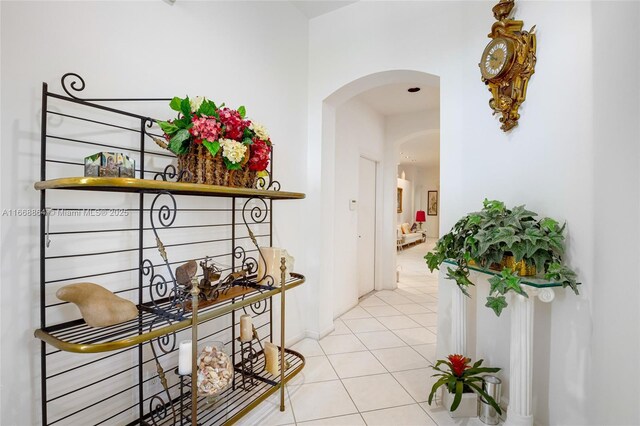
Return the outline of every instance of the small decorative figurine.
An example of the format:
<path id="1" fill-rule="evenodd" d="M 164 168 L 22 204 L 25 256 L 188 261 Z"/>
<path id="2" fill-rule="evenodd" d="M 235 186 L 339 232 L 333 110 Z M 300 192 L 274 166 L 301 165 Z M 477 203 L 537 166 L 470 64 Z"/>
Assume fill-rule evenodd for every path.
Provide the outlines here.
<path id="1" fill-rule="evenodd" d="M 92 327 L 104 327 L 128 321 L 138 316 L 138 310 L 135 304 L 130 301 L 117 296 L 110 291 L 99 285 L 92 283 L 77 283 L 61 287 L 56 293 L 56 297 L 61 300 L 73 303 L 78 307 L 82 316 L 87 324 Z"/>

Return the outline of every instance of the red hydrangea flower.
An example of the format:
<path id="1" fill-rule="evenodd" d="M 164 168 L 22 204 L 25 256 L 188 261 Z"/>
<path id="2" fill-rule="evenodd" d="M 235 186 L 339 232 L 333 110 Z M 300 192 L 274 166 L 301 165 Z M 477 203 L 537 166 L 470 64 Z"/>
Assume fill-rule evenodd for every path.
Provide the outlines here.
<path id="1" fill-rule="evenodd" d="M 452 370 L 454 375 L 458 377 L 461 377 L 466 369 L 471 367 L 467 364 L 472 360 L 469 358 L 467 358 L 462 355 L 454 354 L 447 357 L 451 365 Z"/>
<path id="2" fill-rule="evenodd" d="M 203 116 L 199 117 L 195 115 L 192 119 L 193 126 L 189 131 L 194 138 L 194 143 L 202 143 L 202 140 L 207 140 L 213 142 L 219 138 L 221 131 L 221 124 L 213 117 Z"/>
<path id="3" fill-rule="evenodd" d="M 242 119 L 239 112 L 226 107 L 218 110 L 220 121 L 224 127 L 224 137 L 238 141 L 242 140 L 244 129 L 250 125 L 250 121 Z"/>
<path id="4" fill-rule="evenodd" d="M 250 147 L 250 151 L 249 166 L 250 170 L 255 171 L 265 171 L 269 163 L 271 148 L 265 141 L 255 138 L 254 137 L 253 143 Z"/>

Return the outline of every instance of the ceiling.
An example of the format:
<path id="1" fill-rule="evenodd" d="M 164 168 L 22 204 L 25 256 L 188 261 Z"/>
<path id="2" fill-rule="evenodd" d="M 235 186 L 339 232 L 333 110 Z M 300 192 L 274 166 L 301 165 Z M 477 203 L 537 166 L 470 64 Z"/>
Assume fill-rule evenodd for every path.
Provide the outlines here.
<path id="1" fill-rule="evenodd" d="M 439 87 L 427 86 L 423 84 L 395 83 L 370 89 L 358 95 L 356 99 L 366 104 L 380 114 L 386 116 L 394 116 L 413 113 L 421 111 L 436 110 L 440 108 L 440 98 Z M 400 146 L 399 165 L 412 165 L 425 168 L 439 168 L 439 155 L 440 137 L 438 128 L 410 139 Z M 412 94 L 406 90 L 412 87 L 420 87 L 420 91 Z"/>
<path id="2" fill-rule="evenodd" d="M 379 113 L 383 115 L 396 115 L 414 112 L 422 110 L 438 108 L 440 100 L 439 87 L 431 87 L 422 85 L 418 86 L 421 90 L 415 93 L 410 93 L 406 90 L 412 87 L 410 84 L 403 83 L 382 86 L 369 90 L 357 96 L 358 99 L 366 103 Z"/>
<path id="3" fill-rule="evenodd" d="M 307 18 L 311 19 L 330 12 L 358 1 L 350 1 L 346 0 L 342 1 L 308 0 L 293 0 L 289 1 L 302 12 Z"/>
<path id="4" fill-rule="evenodd" d="M 425 168 L 439 168 L 440 140 L 440 136 L 439 131 L 434 131 L 424 135 L 418 136 L 407 141 L 400 146 L 400 156 L 399 161 L 401 165 L 412 165 Z"/>

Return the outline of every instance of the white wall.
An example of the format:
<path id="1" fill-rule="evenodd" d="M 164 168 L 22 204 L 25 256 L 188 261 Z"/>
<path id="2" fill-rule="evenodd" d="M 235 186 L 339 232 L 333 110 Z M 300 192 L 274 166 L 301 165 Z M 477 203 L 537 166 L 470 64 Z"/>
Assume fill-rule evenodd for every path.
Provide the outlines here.
<path id="1" fill-rule="evenodd" d="M 190 95 L 205 95 L 233 106 L 246 105 L 249 115 L 269 127 L 275 147 L 275 173 L 284 190 L 306 191 L 306 176 L 299 172 L 306 160 L 306 146 L 302 142 L 306 136 L 307 58 L 307 19 L 293 6 L 284 2 L 178 2 L 174 5 L 157 2 L 1 2 L 2 97 L 1 196 L 2 208 L 39 208 L 39 195 L 32 186 L 39 178 L 39 130 L 41 82 L 48 82 L 52 91 L 60 93 L 59 78 L 66 72 L 77 72 L 87 80 L 86 96 L 111 97 L 165 97 Z M 39 344 L 33 337 L 33 330 L 39 327 L 38 302 L 38 220 L 34 218 L 3 218 L 1 225 L 2 243 L 1 308 L 2 328 L 1 369 L 2 425 L 40 424 Z M 305 242 L 300 236 L 305 220 L 299 213 L 305 201 L 275 203 L 274 243 L 286 247 L 296 258 L 296 270 L 305 271 Z M 288 298 L 288 337 L 299 338 L 305 330 L 301 290 L 294 290 Z M 149 114 L 159 117 L 169 117 L 173 114 L 165 104 L 158 104 Z"/>
<path id="2" fill-rule="evenodd" d="M 310 21 L 309 152 L 317 151 L 322 139 L 322 101 L 344 85 L 368 75 L 396 69 L 421 71 L 441 76 L 441 232 L 446 232 L 461 215 L 479 208 L 484 197 L 501 199 L 511 205 L 525 203 L 532 210 L 569 222 L 568 262 L 576 268 L 583 283 L 580 297 L 562 290 L 551 306 L 537 307 L 536 370 L 534 409 L 539 424 L 640 424 L 636 393 L 615 391 L 621 379 L 606 366 L 619 364 L 618 353 L 633 360 L 638 358 L 638 309 L 638 277 L 615 265 L 636 265 L 638 260 L 638 166 L 637 147 L 638 3 L 615 2 L 520 2 L 515 13 L 528 27 L 537 24 L 538 62 L 518 128 L 505 136 L 488 107 L 489 94 L 481 82 L 477 64 L 492 22 L 491 2 L 360 2 Z M 505 362 L 506 343 L 495 342 L 495 334 L 503 335 L 509 324 L 501 320 L 494 328 L 480 328 L 471 345 L 479 353 L 488 354 L 488 362 Z M 309 207 L 320 208 L 323 192 L 320 172 L 329 158 L 316 154 L 323 164 L 313 164 L 308 173 L 310 186 Z M 454 285 L 447 281 L 440 282 L 443 301 Z M 318 329 L 326 328 L 321 312 L 326 303 L 319 299 Z M 613 81 L 624 82 L 626 97 L 610 86 Z M 623 376 L 638 378 L 638 367 L 634 363 Z M 605 64 L 619 63 L 608 77 Z M 609 31 L 611 26 L 624 29 L 624 38 L 619 31 Z M 495 346 L 489 351 L 481 342 L 490 342 Z M 622 234 L 635 236 L 623 244 Z M 447 309 L 440 310 L 441 319 L 448 317 Z M 613 324 L 625 324 L 616 331 Z M 441 323 L 442 334 L 447 324 Z"/>
<path id="3" fill-rule="evenodd" d="M 366 104 L 356 99 L 352 99 L 336 109 L 336 133 L 335 170 L 336 170 L 334 215 L 335 223 L 334 231 L 336 244 L 334 254 L 333 285 L 333 316 L 338 317 L 358 303 L 358 211 L 349 209 L 349 200 L 358 200 L 359 178 L 359 157 L 364 157 L 380 163 L 383 159 L 384 131 L 384 117 L 373 110 Z M 381 198 L 381 187 L 377 191 L 377 199 Z"/>

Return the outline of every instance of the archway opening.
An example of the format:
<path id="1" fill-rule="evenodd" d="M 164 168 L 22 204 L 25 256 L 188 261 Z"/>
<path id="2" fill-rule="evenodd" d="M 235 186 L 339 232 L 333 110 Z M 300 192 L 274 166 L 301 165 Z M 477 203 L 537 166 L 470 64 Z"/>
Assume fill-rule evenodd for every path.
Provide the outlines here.
<path id="1" fill-rule="evenodd" d="M 362 292 L 362 274 L 369 268 L 373 268 L 368 275 L 372 290 L 394 289 L 396 285 L 397 214 L 397 182 L 400 145 L 414 138 L 439 136 L 439 77 L 419 71 L 391 70 L 364 76 L 344 85 L 325 98 L 322 108 L 322 231 L 322 266 L 320 282 L 329 287 L 320 292 L 327 298 L 318 302 L 326 320 L 333 320 L 357 304 Z M 363 201 L 362 169 L 367 160 L 375 164 L 368 176 L 375 176 L 374 200 Z M 373 247 L 357 242 L 363 238 L 361 223 L 363 216 L 361 207 L 366 204 L 367 209 L 373 208 L 373 224 L 371 228 Z M 407 90 L 416 87 L 437 95 L 435 105 L 418 101 L 415 93 Z M 362 247 L 369 247 L 368 254 L 373 260 L 363 265 Z"/>

